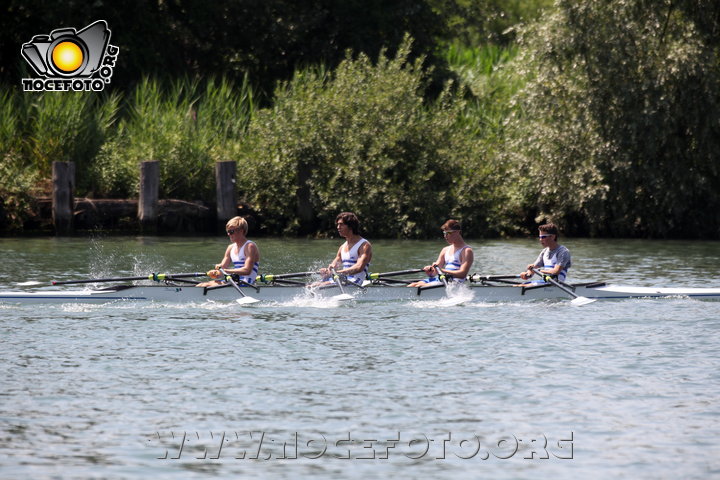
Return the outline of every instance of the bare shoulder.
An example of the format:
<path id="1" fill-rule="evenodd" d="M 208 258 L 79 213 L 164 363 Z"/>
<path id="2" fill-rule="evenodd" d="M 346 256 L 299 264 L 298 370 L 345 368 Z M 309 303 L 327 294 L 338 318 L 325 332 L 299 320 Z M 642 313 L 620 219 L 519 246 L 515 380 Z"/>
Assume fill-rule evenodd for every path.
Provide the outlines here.
<path id="1" fill-rule="evenodd" d="M 246 255 L 249 257 L 259 258 L 260 257 L 259 248 L 255 242 L 249 242 L 246 247 Z"/>

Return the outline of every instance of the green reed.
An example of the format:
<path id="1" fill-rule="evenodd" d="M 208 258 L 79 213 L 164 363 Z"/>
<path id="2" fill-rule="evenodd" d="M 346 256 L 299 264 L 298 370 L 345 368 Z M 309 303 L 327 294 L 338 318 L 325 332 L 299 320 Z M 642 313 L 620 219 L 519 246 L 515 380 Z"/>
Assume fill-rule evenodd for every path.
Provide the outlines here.
<path id="1" fill-rule="evenodd" d="M 145 79 L 129 94 L 100 94 L 88 92 L 49 92 L 41 93 L 21 92 L 11 87 L 0 88 L 0 197 L 0 229 L 18 230 L 22 228 L 23 219 L 30 217 L 31 198 L 49 194 L 52 161 L 73 161 L 76 166 L 76 196 L 124 197 L 137 195 L 139 163 L 144 160 L 159 160 L 161 165 L 161 195 L 189 199 L 211 200 L 214 189 L 212 179 L 215 161 L 236 159 L 241 138 L 256 109 L 255 93 L 247 78 L 238 86 L 223 78 L 211 78 L 204 81 L 184 79 L 173 82 Z"/>
<path id="2" fill-rule="evenodd" d="M 212 78 L 204 82 L 188 79 L 165 83 L 152 79 L 143 80 L 125 102 L 126 113 L 121 120 L 114 135 L 102 148 L 93 167 L 99 193 L 103 195 L 126 196 L 136 195 L 138 186 L 138 162 L 156 160 L 160 162 L 161 178 L 161 195 L 179 198 L 209 200 L 214 190 L 212 179 L 215 161 L 235 159 L 241 138 L 256 108 L 254 91 L 246 79 L 238 88 L 225 79 Z"/>

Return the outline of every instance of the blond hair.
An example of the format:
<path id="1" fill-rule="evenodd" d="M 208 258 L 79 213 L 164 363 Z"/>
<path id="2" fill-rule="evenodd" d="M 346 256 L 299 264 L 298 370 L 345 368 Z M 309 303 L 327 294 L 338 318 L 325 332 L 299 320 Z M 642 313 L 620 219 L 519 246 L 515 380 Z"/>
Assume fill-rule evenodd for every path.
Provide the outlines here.
<path id="1" fill-rule="evenodd" d="M 248 230 L 248 225 L 246 220 L 239 216 L 237 216 L 230 219 L 226 224 L 226 229 L 234 227 L 238 228 L 247 234 Z"/>

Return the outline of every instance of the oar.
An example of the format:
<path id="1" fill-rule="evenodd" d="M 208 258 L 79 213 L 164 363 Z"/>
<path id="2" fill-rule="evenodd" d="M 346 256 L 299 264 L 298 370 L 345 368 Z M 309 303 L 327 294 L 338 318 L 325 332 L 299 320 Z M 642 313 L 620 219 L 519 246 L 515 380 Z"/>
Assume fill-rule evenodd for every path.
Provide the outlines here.
<path id="1" fill-rule="evenodd" d="M 483 283 L 486 282 L 501 283 L 505 284 L 518 285 L 524 281 L 516 281 L 521 277 L 518 275 L 498 275 L 482 276 L 478 274 L 471 274 L 473 275 L 468 275 L 467 280 L 473 283 L 479 282 Z"/>
<path id="2" fill-rule="evenodd" d="M 595 302 L 597 299 L 590 299 L 586 297 L 580 296 L 575 293 L 571 290 L 565 287 L 558 282 L 551 278 L 551 276 L 544 274 L 540 272 L 537 269 L 533 268 L 531 270 L 535 273 L 541 276 L 544 280 L 549 282 L 574 298 L 570 303 L 577 306 L 580 306 Z"/>
<path id="3" fill-rule="evenodd" d="M 433 265 L 433 266 L 436 270 L 437 273 L 439 277 L 443 283 L 445 287 L 448 287 L 448 283 L 445 274 L 441 271 L 439 266 L 437 265 Z"/>
<path id="4" fill-rule="evenodd" d="M 260 300 L 249 296 L 244 293 L 238 285 L 232 278 L 232 276 L 227 274 L 223 268 L 220 268 L 219 270 L 238 292 L 241 294 L 242 298 L 236 299 L 236 302 L 240 304 L 252 304 L 260 301 Z"/>
<path id="5" fill-rule="evenodd" d="M 260 290 L 260 287 L 256 285 L 254 285 L 240 278 L 239 281 L 239 283 L 243 284 L 255 290 L 257 294 Z"/>
<path id="6" fill-rule="evenodd" d="M 284 285 L 294 285 L 305 286 L 308 284 L 307 283 L 300 281 L 294 280 L 278 279 L 274 279 L 272 283 Z"/>
<path id="7" fill-rule="evenodd" d="M 312 275 L 319 272 L 308 271 L 306 272 L 300 272 L 281 274 L 262 274 L 257 276 L 256 281 L 262 281 L 268 283 L 279 279 L 294 278 Z"/>
<path id="8" fill-rule="evenodd" d="M 151 280 L 156 281 L 171 280 L 175 278 L 184 278 L 205 276 L 205 273 L 194 273 L 164 274 L 153 273 L 143 276 L 126 277 L 104 278 L 88 279 L 84 280 L 52 281 L 52 285 L 80 284 L 89 283 L 116 282 L 142 280 Z"/>
<path id="9" fill-rule="evenodd" d="M 331 266 L 330 270 L 333 276 L 333 278 L 342 293 L 338 295 L 331 297 L 335 300 L 342 301 L 354 299 L 353 296 L 346 293 L 339 277 L 336 273 L 334 268 Z"/>
<path id="10" fill-rule="evenodd" d="M 366 277 L 370 280 L 375 280 L 386 277 L 397 276 L 401 275 L 419 273 L 424 271 L 421 269 L 409 269 L 407 270 L 395 271 L 379 273 L 371 273 Z"/>
<path id="11" fill-rule="evenodd" d="M 405 285 L 415 282 L 412 280 L 406 280 L 387 278 L 380 278 L 381 281 L 386 284 L 405 284 Z M 366 280 L 366 281 L 363 282 L 362 286 L 372 285 L 372 282 Z"/>
<path id="12" fill-rule="evenodd" d="M 514 275 L 495 275 L 483 276 L 476 274 L 474 274 L 467 277 L 472 282 L 485 281 L 489 281 L 509 279 L 513 279 L 520 278 L 520 276 L 516 274 Z"/>

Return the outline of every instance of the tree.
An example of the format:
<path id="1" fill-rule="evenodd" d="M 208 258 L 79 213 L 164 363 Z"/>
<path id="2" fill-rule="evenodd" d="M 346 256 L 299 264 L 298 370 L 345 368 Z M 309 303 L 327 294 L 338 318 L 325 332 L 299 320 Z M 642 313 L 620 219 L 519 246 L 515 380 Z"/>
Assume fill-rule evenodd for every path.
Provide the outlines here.
<path id="1" fill-rule="evenodd" d="M 20 46 L 35 35 L 48 34 L 55 29 L 65 27 L 81 28 L 98 19 L 107 20 L 112 33 L 111 43 L 121 48 L 111 87 L 129 91 L 143 78 L 151 76 L 175 79 L 189 77 L 223 76 L 240 83 L 247 74 L 256 87 L 272 93 L 276 81 L 291 79 L 295 67 L 322 64 L 332 68 L 342 60 L 347 48 L 375 59 L 383 47 L 394 53 L 406 32 L 415 38 L 414 57 L 422 55 L 441 66 L 442 61 L 434 56 L 434 43 L 443 25 L 427 3 L 408 0 L 385 2 L 378 0 L 306 0 L 299 2 L 287 0 L 229 0 L 221 2 L 209 2 L 205 0 L 169 0 L 161 2 L 130 0 L 123 2 L 88 2 L 73 0 L 62 2 L 8 0 L 0 17 L 0 57 L 5 60 L 0 67 L 0 81 L 16 85 L 27 68 L 20 56 Z"/>
<path id="2" fill-rule="evenodd" d="M 720 154 L 720 72 L 717 37 L 709 34 L 718 31 L 718 6 L 709 10 L 711 20 L 698 14 L 699 6 L 708 2 L 686 2 L 630 0 L 591 0 L 583 2 L 559 1 L 558 10 L 523 35 L 520 61 L 530 80 L 518 99 L 524 109 L 512 119 L 514 130 L 508 150 L 522 169 L 528 212 L 535 206 L 538 218 L 552 218 L 565 224 L 569 233 L 614 236 L 680 237 L 684 236 L 717 237 L 720 230 L 720 179 L 717 159 Z"/>

